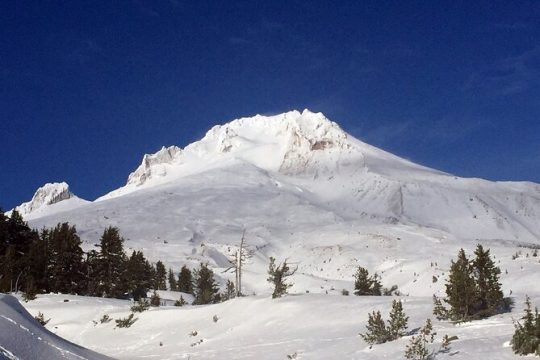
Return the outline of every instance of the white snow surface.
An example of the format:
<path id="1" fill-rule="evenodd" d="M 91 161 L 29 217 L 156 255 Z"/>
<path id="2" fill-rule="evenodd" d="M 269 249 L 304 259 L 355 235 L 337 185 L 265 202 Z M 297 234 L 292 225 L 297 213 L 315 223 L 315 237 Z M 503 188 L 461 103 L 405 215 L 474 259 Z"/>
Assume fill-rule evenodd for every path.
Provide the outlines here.
<path id="1" fill-rule="evenodd" d="M 79 360 L 101 360 L 110 359 L 109 357 L 99 354 L 68 341 L 49 331 L 36 321 L 21 305 L 15 297 L 8 295 L 0 294 L 0 359 L 7 359 L 11 360 L 24 359 L 31 359 L 54 360 L 60 359 Z"/>
<path id="2" fill-rule="evenodd" d="M 430 297 L 393 297 L 343 296 L 334 292 L 329 294 L 297 294 L 274 300 L 267 296 L 253 296 L 238 298 L 217 305 L 175 307 L 165 306 L 134 314 L 137 319 L 130 328 L 116 328 L 114 320 L 107 323 L 98 321 L 106 314 L 113 319 L 124 318 L 130 314 L 130 301 L 62 295 L 43 295 L 25 305 L 32 314 L 43 313 L 52 320 L 46 326 L 56 334 L 86 347 L 119 359 L 218 359 L 222 360 L 247 359 L 273 360 L 284 359 L 295 354 L 297 359 L 403 359 L 404 350 L 412 335 L 370 348 L 358 334 L 365 332 L 369 312 L 379 310 L 387 320 L 393 299 L 400 299 L 409 318 L 409 330 L 411 334 L 431 316 L 432 303 Z M 514 312 L 495 316 L 488 319 L 455 325 L 444 321 L 432 321 L 437 335 L 435 343 L 429 346 L 431 350 L 438 350 L 444 334 L 458 337 L 451 345 L 449 352 L 437 354 L 437 359 L 521 359 L 513 353 L 508 343 L 513 333 L 512 319 L 522 316 L 521 303 Z M 539 303 L 538 295 L 532 301 Z"/>
<path id="3" fill-rule="evenodd" d="M 177 272 L 184 263 L 193 269 L 201 262 L 208 262 L 222 285 L 235 274 L 224 272 L 245 228 L 247 244 L 255 253 L 244 268 L 242 292 L 252 296 L 213 306 L 155 309 L 142 315 L 133 328 L 113 330 L 113 325 L 91 327 L 55 313 L 76 303 L 46 305 L 54 296 L 46 296 L 28 304 L 31 311 L 43 303 L 43 311 L 55 321 L 66 321 L 74 326 L 64 331 L 59 327 L 58 334 L 97 351 L 119 358 L 260 358 L 277 359 L 298 351 L 298 358 L 315 359 L 401 358 L 405 340 L 368 349 L 356 334 L 364 330 L 368 312 L 379 308 L 388 312 L 391 298 L 369 298 L 336 296 L 345 288 L 352 292 L 354 271 L 360 265 L 381 275 L 384 286 L 398 285 L 411 314 L 412 326 L 419 327 L 431 313 L 431 294 L 442 295 L 450 261 L 462 246 L 470 256 L 478 242 L 490 249 L 503 273 L 500 280 L 507 295 L 511 290 L 520 311 L 525 293 L 540 299 L 539 257 L 532 257 L 532 248 L 540 246 L 540 185 L 526 182 L 496 182 L 458 177 L 415 164 L 357 140 L 323 115 L 305 110 L 270 116 L 243 118 L 213 128 L 200 140 L 181 149 L 173 146 L 144 157 L 142 165 L 130 175 L 126 185 L 92 202 L 54 213 L 45 211 L 32 218 L 26 217 L 32 227 L 52 226 L 65 221 L 75 224 L 87 250 L 93 248 L 107 226 L 118 226 L 124 238 L 126 251 L 141 250 L 153 261 L 161 260 Z M 511 313 L 494 318 L 461 326 L 439 323 L 446 333 L 459 335 L 459 351 L 452 359 L 465 359 L 492 354 L 494 358 L 515 358 L 505 344 L 512 334 Z M 269 300 L 271 289 L 266 280 L 269 255 L 281 262 L 286 259 L 299 269 L 292 279 L 291 296 L 281 300 Z M 127 304 L 115 300 L 79 299 L 94 320 L 104 311 L 126 315 Z M 187 334 L 193 330 L 201 330 L 200 337 L 190 338 Z M 224 320 L 213 324 L 214 313 Z M 513 261 L 511 256 L 519 251 L 523 254 Z M 202 344 L 189 346 L 202 338 Z"/>

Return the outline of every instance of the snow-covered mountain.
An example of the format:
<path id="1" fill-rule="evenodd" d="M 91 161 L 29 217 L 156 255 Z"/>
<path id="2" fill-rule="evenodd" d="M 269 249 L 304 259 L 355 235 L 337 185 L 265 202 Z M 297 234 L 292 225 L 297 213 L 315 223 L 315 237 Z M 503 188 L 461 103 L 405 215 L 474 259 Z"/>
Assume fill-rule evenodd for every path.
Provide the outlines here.
<path id="1" fill-rule="evenodd" d="M 87 201 L 76 196 L 70 191 L 69 186 L 66 182 L 62 182 L 58 183 L 48 183 L 37 189 L 31 200 L 20 205 L 13 209 L 16 210 L 27 220 L 46 215 L 50 215 L 57 212 L 66 211 L 83 205 L 89 201 Z M 8 215 L 12 212 L 10 211 Z"/>
<path id="2" fill-rule="evenodd" d="M 161 259 L 175 267 L 188 263 L 195 265 L 200 261 L 207 261 L 215 268 L 226 268 L 228 254 L 238 241 L 243 229 L 247 230 L 248 241 L 258 252 L 251 265 L 245 283 L 249 291 L 263 291 L 267 287 L 257 279 L 266 269 L 268 255 L 291 259 L 299 264 L 299 276 L 306 276 L 306 287 L 320 288 L 320 281 L 350 279 L 355 266 L 360 263 L 375 269 L 382 269 L 402 287 L 413 293 L 421 294 L 433 291 L 399 276 L 406 263 L 423 261 L 422 253 L 444 261 L 459 247 L 473 247 L 478 241 L 490 246 L 532 246 L 540 244 L 540 185 L 522 182 L 498 182 L 461 178 L 421 166 L 369 145 L 353 137 L 323 115 L 305 110 L 288 112 L 280 115 L 243 118 L 210 129 L 202 139 L 183 148 L 172 146 L 143 157 L 142 163 L 129 177 L 126 185 L 103 196 L 91 203 L 82 203 L 65 211 L 49 213 L 45 211 L 31 213 L 26 217 L 34 227 L 52 226 L 61 221 L 74 222 L 87 248 L 94 245 L 107 225 L 119 226 L 128 248 L 141 249 L 153 260 Z M 365 252 L 365 248 L 393 249 L 383 260 L 374 252 Z"/>
<path id="3" fill-rule="evenodd" d="M 245 229 L 245 241 L 254 254 L 243 269 L 243 293 L 249 296 L 210 306 L 156 308 L 142 314 L 132 328 L 120 330 L 97 321 L 106 313 L 116 318 L 128 315 L 130 305 L 127 301 L 48 294 L 26 305 L 33 314 L 42 311 L 52 318 L 49 328 L 70 340 L 107 355 L 127 359 L 151 357 L 205 359 L 270 359 L 291 357 L 320 359 L 339 358 L 358 359 L 401 358 L 407 340 L 403 339 L 371 348 L 356 335 L 364 329 L 368 311 L 380 310 L 387 315 L 392 298 L 341 296 L 343 290 L 353 291 L 353 274 L 359 265 L 379 274 L 385 287 L 398 284 L 405 310 L 411 317 L 410 329 L 421 325 L 431 314 L 432 294 L 443 295 L 450 261 L 462 247 L 470 254 L 478 242 L 489 248 L 502 272 L 501 281 L 505 294 L 514 296 L 518 310 L 480 321 L 456 326 L 448 322 L 433 321 L 437 332 L 458 336 L 451 352 L 440 354 L 440 358 L 467 359 L 478 357 L 516 359 L 508 344 L 513 331 L 512 318 L 520 318 L 521 302 L 528 293 L 536 304 L 540 299 L 538 280 L 540 264 L 530 248 L 540 248 L 540 185 L 526 182 L 499 182 L 462 178 L 421 166 L 369 145 L 351 136 L 322 114 L 306 111 L 244 118 L 211 128 L 203 138 L 182 149 L 176 146 L 166 147 L 151 155 L 145 155 L 140 166 L 129 175 L 126 185 L 90 202 L 71 197 L 51 205 L 49 199 L 66 197 L 67 185 L 54 187 L 57 191 L 42 191 L 32 206 L 24 205 L 23 215 L 36 229 L 67 221 L 75 225 L 86 249 L 94 248 L 106 226 L 118 226 L 125 240 L 126 251 L 141 250 L 153 261 L 160 260 L 177 272 L 185 264 L 192 268 L 208 261 L 222 285 L 235 274 L 224 273 Z M 296 295 L 273 301 L 270 297 L 271 288 L 266 281 L 269 255 L 298 267 L 290 292 Z"/>

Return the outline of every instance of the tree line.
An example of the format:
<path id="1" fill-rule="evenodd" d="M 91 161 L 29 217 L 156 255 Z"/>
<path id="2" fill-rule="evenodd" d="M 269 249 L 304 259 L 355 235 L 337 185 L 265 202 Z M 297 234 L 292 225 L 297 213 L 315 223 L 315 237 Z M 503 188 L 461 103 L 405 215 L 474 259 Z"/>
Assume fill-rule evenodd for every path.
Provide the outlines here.
<path id="1" fill-rule="evenodd" d="M 45 228 L 40 231 L 31 229 L 18 212 L 14 210 L 9 218 L 0 210 L 0 292 L 13 292 L 22 291 L 27 299 L 33 299 L 36 294 L 50 292 L 114 298 L 132 298 L 136 300 L 147 297 L 148 289 L 167 290 L 167 282 L 169 289 L 194 294 L 194 304 L 204 304 L 218 302 L 235 296 L 234 284 L 228 284 L 225 292 L 221 295 L 212 270 L 205 263 L 192 272 L 187 266 L 182 266 L 177 279 L 172 269 L 167 272 L 165 265 L 160 261 L 154 264 L 148 261 L 142 251 L 133 251 L 130 255 L 126 254 L 123 245 L 124 241 L 117 227 L 107 227 L 101 236 L 97 250 L 91 250 L 85 253 L 81 247 L 82 243 L 75 226 L 65 223 L 60 223 L 51 229 Z"/>

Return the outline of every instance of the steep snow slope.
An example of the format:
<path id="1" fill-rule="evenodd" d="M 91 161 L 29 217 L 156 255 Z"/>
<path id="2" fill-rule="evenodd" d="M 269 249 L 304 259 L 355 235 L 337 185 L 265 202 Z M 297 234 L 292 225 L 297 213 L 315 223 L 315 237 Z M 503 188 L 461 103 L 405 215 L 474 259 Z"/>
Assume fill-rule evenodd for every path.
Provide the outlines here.
<path id="1" fill-rule="evenodd" d="M 8 295 L 0 294 L 0 359 L 8 359 L 12 360 L 21 359 L 35 359 L 37 358 L 46 360 L 67 359 L 79 360 L 88 359 L 104 360 L 110 358 L 92 351 L 70 342 L 50 332 L 37 322 L 21 305 L 15 297 Z"/>

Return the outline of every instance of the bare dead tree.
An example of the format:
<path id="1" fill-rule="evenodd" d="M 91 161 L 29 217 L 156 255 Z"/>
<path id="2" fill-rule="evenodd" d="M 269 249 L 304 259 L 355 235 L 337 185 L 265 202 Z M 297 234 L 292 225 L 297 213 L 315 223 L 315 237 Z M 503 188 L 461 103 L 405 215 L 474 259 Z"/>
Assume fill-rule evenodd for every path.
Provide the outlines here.
<path id="1" fill-rule="evenodd" d="M 230 267 L 223 271 L 226 272 L 233 270 L 235 273 L 235 286 L 236 296 L 242 296 L 242 269 L 247 260 L 253 256 L 254 252 L 252 249 L 248 249 L 245 244 L 245 235 L 246 231 L 244 228 L 242 235 L 239 246 L 235 251 L 232 256 L 229 260 L 230 264 Z"/>

